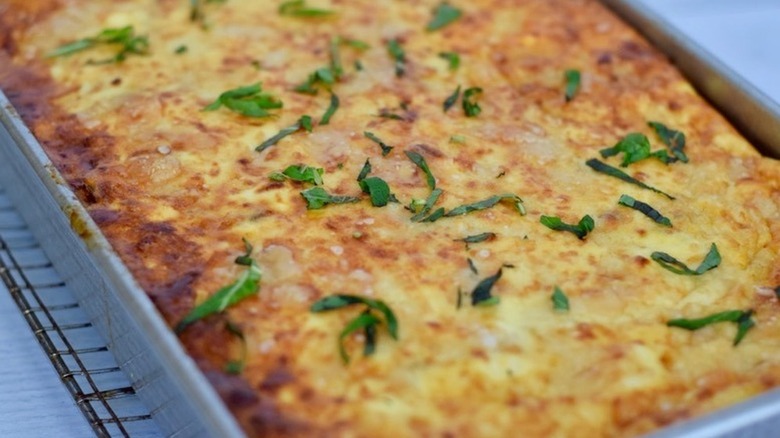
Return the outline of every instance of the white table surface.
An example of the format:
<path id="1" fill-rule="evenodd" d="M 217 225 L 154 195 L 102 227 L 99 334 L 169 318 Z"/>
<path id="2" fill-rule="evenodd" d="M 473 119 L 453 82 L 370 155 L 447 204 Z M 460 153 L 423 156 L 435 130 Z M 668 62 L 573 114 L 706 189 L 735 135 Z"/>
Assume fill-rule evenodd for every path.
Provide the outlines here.
<path id="1" fill-rule="evenodd" d="M 56 374 L 4 286 L 0 282 L 0 437 L 88 437 L 94 434 Z M 780 69 L 780 0 L 641 0 L 691 37 L 776 101 L 780 103 L 780 81 L 777 76 Z"/>

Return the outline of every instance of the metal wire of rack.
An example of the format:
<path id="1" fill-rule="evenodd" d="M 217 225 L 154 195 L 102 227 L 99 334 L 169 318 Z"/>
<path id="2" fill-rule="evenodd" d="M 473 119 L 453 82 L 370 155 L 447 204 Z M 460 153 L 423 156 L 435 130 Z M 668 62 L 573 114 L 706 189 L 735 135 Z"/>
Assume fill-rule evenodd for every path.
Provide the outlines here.
<path id="1" fill-rule="evenodd" d="M 54 269 L 51 263 L 12 206 L 0 187 L 0 280 L 4 283 L 36 338 L 50 360 L 56 372 L 98 437 L 157 437 L 161 435 L 145 406 L 137 398 L 126 375 L 116 363 L 106 344 L 79 305 L 71 292 Z"/>

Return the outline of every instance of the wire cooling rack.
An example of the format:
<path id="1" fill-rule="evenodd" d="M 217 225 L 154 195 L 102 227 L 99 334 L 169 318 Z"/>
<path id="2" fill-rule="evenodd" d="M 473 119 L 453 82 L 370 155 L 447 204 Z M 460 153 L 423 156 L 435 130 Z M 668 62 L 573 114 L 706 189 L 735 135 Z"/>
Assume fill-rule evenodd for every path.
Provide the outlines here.
<path id="1" fill-rule="evenodd" d="M 136 396 L 127 377 L 117 364 L 105 342 L 78 304 L 69 288 L 57 273 L 39 245 L 9 201 L 0 187 L 0 281 L 4 283 L 41 346 L 51 361 L 56 372 L 98 437 L 160 437 L 161 433 L 144 406 Z"/>

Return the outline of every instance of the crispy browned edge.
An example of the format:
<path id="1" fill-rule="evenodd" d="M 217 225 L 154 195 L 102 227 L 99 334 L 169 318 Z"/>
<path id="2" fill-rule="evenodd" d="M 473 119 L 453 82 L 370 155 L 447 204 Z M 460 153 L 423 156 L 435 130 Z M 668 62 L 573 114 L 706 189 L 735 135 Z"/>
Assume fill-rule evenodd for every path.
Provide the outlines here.
<path id="1" fill-rule="evenodd" d="M 51 102 L 66 91 L 51 78 L 48 67 L 42 59 L 27 65 L 15 65 L 10 61 L 18 49 L 18 42 L 25 29 L 42 20 L 62 6 L 59 0 L 26 1 L 22 0 L 7 0 L 0 4 L 0 86 L 27 125 L 44 144 L 48 154 L 84 205 L 88 207 L 96 201 L 90 189 L 79 176 L 94 168 L 103 158 L 113 155 L 114 139 L 104 131 L 86 129 L 74 116 Z M 171 224 L 147 221 L 143 211 L 112 211 L 88 208 L 90 214 L 122 256 L 124 262 L 171 326 L 192 308 L 194 297 L 192 285 L 205 269 L 208 262 L 202 258 L 198 246 L 184 237 Z M 305 431 L 305 426 L 288 420 L 278 413 L 271 400 L 261 399 L 244 379 L 221 371 L 230 341 L 228 333 L 220 328 L 225 324 L 219 317 L 195 323 L 180 339 L 185 347 L 247 432 L 261 436 Z M 155 260 L 165 269 L 147 270 L 143 261 Z M 101 191 L 102 196 L 122 195 L 123 191 L 108 187 Z"/>

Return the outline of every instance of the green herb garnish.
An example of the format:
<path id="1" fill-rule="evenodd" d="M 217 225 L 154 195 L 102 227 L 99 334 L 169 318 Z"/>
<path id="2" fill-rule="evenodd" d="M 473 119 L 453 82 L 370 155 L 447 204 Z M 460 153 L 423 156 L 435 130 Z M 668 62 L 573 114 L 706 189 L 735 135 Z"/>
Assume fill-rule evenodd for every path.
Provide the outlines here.
<path id="1" fill-rule="evenodd" d="M 320 126 L 329 124 L 331 118 L 338 108 L 340 103 L 339 98 L 333 92 L 331 95 L 330 104 L 320 121 Z"/>
<path id="2" fill-rule="evenodd" d="M 368 175 L 371 171 L 372 167 L 368 158 L 366 161 L 359 174 L 357 178 L 357 182 L 363 181 Z"/>
<path id="3" fill-rule="evenodd" d="M 380 146 L 382 152 L 382 156 L 386 156 L 392 151 L 393 147 L 388 145 L 371 132 L 364 131 L 364 136 L 369 139 L 376 143 Z"/>
<path id="4" fill-rule="evenodd" d="M 672 227 L 670 219 L 666 217 L 649 205 L 643 202 L 637 200 L 627 195 L 623 194 L 619 199 L 618 204 L 629 207 L 642 213 L 657 223 L 665 226 Z"/>
<path id="5" fill-rule="evenodd" d="M 580 88 L 581 80 L 581 75 L 579 70 L 573 69 L 567 69 L 564 73 L 566 83 L 565 92 L 565 98 L 566 102 L 571 101 L 578 92 Z"/>
<path id="6" fill-rule="evenodd" d="M 610 157 L 622 153 L 624 154 L 620 167 L 626 167 L 631 164 L 652 157 L 656 158 L 666 164 L 672 162 L 666 150 L 661 150 L 654 152 L 650 151 L 651 147 L 648 139 L 644 134 L 638 133 L 630 133 L 620 140 L 615 146 L 601 150 L 600 153 L 603 158 Z"/>
<path id="7" fill-rule="evenodd" d="M 396 77 L 400 77 L 404 75 L 406 71 L 406 56 L 404 51 L 397 39 L 391 39 L 387 44 L 387 49 L 390 56 L 394 59 L 395 73 Z"/>
<path id="8" fill-rule="evenodd" d="M 326 190 L 318 186 L 299 192 L 306 202 L 307 209 L 312 210 L 320 209 L 329 204 L 338 204 L 355 203 L 360 201 L 360 197 L 333 195 L 329 194 Z"/>
<path id="9" fill-rule="evenodd" d="M 244 334 L 240 327 L 229 321 L 225 321 L 225 327 L 228 331 L 239 339 L 241 347 L 241 352 L 239 357 L 240 358 L 228 361 L 225 367 L 225 373 L 236 375 L 241 373 L 244 369 L 248 352 L 246 341 Z"/>
<path id="10" fill-rule="evenodd" d="M 448 62 L 448 67 L 450 71 L 454 71 L 458 69 L 460 65 L 460 57 L 458 53 L 454 52 L 441 52 L 437 55 L 441 58 L 444 59 Z"/>
<path id="11" fill-rule="evenodd" d="M 420 222 L 434 222 L 439 219 L 445 216 L 445 210 L 442 206 L 442 208 L 439 208 L 432 213 L 428 216 L 420 220 Z M 433 196 L 436 191 L 432 192 L 431 197 L 433 197 Z M 435 190 L 439 190 L 441 189 L 437 189 Z M 414 220 L 414 216 L 412 219 Z"/>
<path id="12" fill-rule="evenodd" d="M 466 89 L 463 93 L 462 105 L 464 112 L 467 117 L 475 117 L 481 113 L 481 108 L 476 101 L 476 97 L 482 94 L 482 88 L 478 87 L 473 87 Z"/>
<path id="13" fill-rule="evenodd" d="M 324 84 L 329 89 L 331 84 L 335 83 L 335 78 L 331 69 L 327 67 L 323 67 L 316 70 L 310 74 L 305 82 L 295 87 L 293 90 L 299 93 L 308 94 L 312 95 L 317 94 L 318 90 L 316 87 L 319 84 Z"/>
<path id="14" fill-rule="evenodd" d="M 382 179 L 378 177 L 367 177 L 359 182 L 360 186 L 364 193 L 369 194 L 372 205 L 376 207 L 381 207 L 386 206 L 388 202 L 394 199 L 390 191 L 389 185 Z"/>
<path id="15" fill-rule="evenodd" d="M 589 159 L 585 164 L 594 170 L 594 171 L 608 175 L 638 186 L 655 192 L 663 195 L 674 201 L 674 197 L 653 187 L 649 186 L 625 173 L 620 170 L 600 161 L 597 159 Z"/>
<path id="16" fill-rule="evenodd" d="M 553 305 L 553 310 L 567 312 L 571 309 L 570 308 L 568 297 L 565 294 L 558 286 L 555 285 L 553 295 L 552 293 L 551 298 Z"/>
<path id="17" fill-rule="evenodd" d="M 503 201 L 510 201 L 521 215 L 525 215 L 526 213 L 522 199 L 516 195 L 512 194 L 503 194 L 499 195 L 496 195 L 482 201 L 464 205 L 457 207 L 447 212 L 444 216 L 451 217 L 466 214 L 475 211 L 484 210 L 492 207 Z"/>
<path id="18" fill-rule="evenodd" d="M 484 279 L 475 287 L 471 294 L 472 306 L 490 306 L 499 304 L 500 301 L 499 297 L 492 296 L 491 291 L 496 282 L 501 278 L 503 267 L 501 267 L 495 274 Z"/>
<path id="19" fill-rule="evenodd" d="M 91 48 L 102 45 L 114 45 L 120 50 L 113 57 L 99 61 L 89 61 L 88 64 L 99 64 L 118 63 L 124 61 L 129 54 L 144 55 L 148 53 L 149 45 L 147 36 L 136 36 L 132 25 L 121 28 L 108 28 L 103 30 L 95 36 L 82 39 L 63 45 L 48 54 L 47 57 L 53 57 L 66 56 Z"/>
<path id="20" fill-rule="evenodd" d="M 465 144 L 466 142 L 466 137 L 463 135 L 456 134 L 451 136 L 449 141 L 452 143 L 461 144 Z"/>
<path id="21" fill-rule="evenodd" d="M 175 331 L 179 334 L 191 324 L 208 316 L 224 311 L 226 308 L 235 304 L 242 300 L 258 293 L 260 288 L 261 272 L 255 261 L 251 257 L 252 247 L 244 238 L 244 242 L 246 249 L 246 253 L 236 259 L 236 263 L 247 267 L 243 274 L 234 282 L 220 289 L 199 305 L 192 309 L 176 326 Z"/>
<path id="22" fill-rule="evenodd" d="M 427 164 L 425 158 L 420 154 L 416 152 L 412 151 L 405 151 L 406 156 L 416 165 L 423 171 L 426 177 L 426 182 L 429 188 L 433 191 L 436 187 L 436 180 Z"/>
<path id="23" fill-rule="evenodd" d="M 577 225 L 565 224 L 559 217 L 542 215 L 540 221 L 542 224 L 551 229 L 557 231 L 566 231 L 575 234 L 580 240 L 584 240 L 587 235 L 595 228 L 595 222 L 591 216 L 587 215 L 581 218 Z"/>
<path id="24" fill-rule="evenodd" d="M 284 181 L 285 179 L 289 179 L 293 181 L 310 183 L 318 186 L 323 184 L 322 176 L 325 171 L 321 168 L 316 168 L 301 164 L 302 165 L 289 165 L 284 171 L 271 174 L 270 179 L 277 181 Z"/>
<path id="25" fill-rule="evenodd" d="M 704 317 L 696 319 L 675 319 L 667 321 L 667 326 L 682 328 L 687 330 L 694 331 L 709 325 L 722 322 L 733 322 L 737 324 L 737 333 L 733 342 L 734 347 L 739 344 L 750 329 L 755 326 L 755 322 L 751 319 L 753 311 L 749 310 L 744 311 L 740 310 L 731 310 L 717 313 Z"/>
<path id="26" fill-rule="evenodd" d="M 462 16 L 462 12 L 458 9 L 445 2 L 443 2 L 438 5 L 434 11 L 434 15 L 426 27 L 426 31 L 436 31 L 454 22 Z"/>
<path id="27" fill-rule="evenodd" d="M 304 0 L 291 0 L 285 2 L 280 5 L 278 11 L 280 15 L 299 17 L 326 17 L 335 13 L 334 11 L 330 10 L 307 7 Z"/>
<path id="28" fill-rule="evenodd" d="M 174 51 L 175 54 L 183 54 L 187 52 L 188 50 L 188 46 L 184 45 L 179 45 Z"/>
<path id="29" fill-rule="evenodd" d="M 710 249 L 701 263 L 695 270 L 692 270 L 683 263 L 666 253 L 662 252 L 653 252 L 650 257 L 665 269 L 677 274 L 682 275 L 696 276 L 701 275 L 710 270 L 716 268 L 720 264 L 722 260 L 718 250 L 716 244 L 712 242 Z"/>
<path id="30" fill-rule="evenodd" d="M 678 160 L 687 163 L 689 160 L 683 150 L 686 143 L 686 138 L 683 133 L 669 128 L 659 122 L 650 121 L 647 125 L 653 128 L 657 135 L 668 148 L 672 154 L 670 158 L 670 162 Z"/>
<path id="31" fill-rule="evenodd" d="M 454 106 L 458 99 L 460 95 L 461 90 L 461 86 L 459 84 L 456 89 L 451 95 L 447 97 L 443 103 L 443 111 L 446 112 L 453 106 Z"/>
<path id="32" fill-rule="evenodd" d="M 354 305 L 366 305 L 365 310 L 347 324 L 340 334 L 338 339 L 339 353 L 345 364 L 349 362 L 349 356 L 344 345 L 344 339 L 351 334 L 361 329 L 365 331 L 366 342 L 364 346 L 364 356 L 369 356 L 375 351 L 376 327 L 383 322 L 387 328 L 388 332 L 393 339 L 398 339 L 398 323 L 395 314 L 383 301 L 352 295 L 336 294 L 321 299 L 311 305 L 310 309 L 311 313 L 320 313 L 339 309 Z"/>
<path id="33" fill-rule="evenodd" d="M 415 222 L 422 221 L 438 200 L 440 196 L 443 192 L 441 189 L 434 189 L 430 194 L 422 207 L 422 209 L 413 216 L 412 216 L 411 220 Z M 444 209 L 440 209 L 442 216 L 444 212 Z M 412 211 L 416 211 L 413 208 Z"/>
<path id="34" fill-rule="evenodd" d="M 284 138 L 302 129 L 311 130 L 311 122 L 309 116 L 302 116 L 296 123 L 279 131 L 279 132 L 256 147 L 256 152 L 261 152 L 274 145 Z"/>
<path id="35" fill-rule="evenodd" d="M 281 101 L 269 94 L 263 93 L 261 83 L 258 83 L 240 87 L 223 92 L 214 102 L 204 108 L 205 111 L 213 111 L 218 109 L 224 105 L 231 110 L 245 116 L 258 118 L 263 117 L 267 117 L 273 115 L 267 110 L 283 108 L 283 105 Z"/>
<path id="36" fill-rule="evenodd" d="M 496 234 L 491 232 L 487 232 L 469 236 L 459 239 L 455 239 L 455 241 L 465 242 L 466 244 L 477 243 L 494 240 L 496 238 Z"/>
<path id="37" fill-rule="evenodd" d="M 474 262 L 471 258 L 467 258 L 467 263 L 471 272 L 476 275 L 480 274 L 479 273 L 477 268 Z"/>

